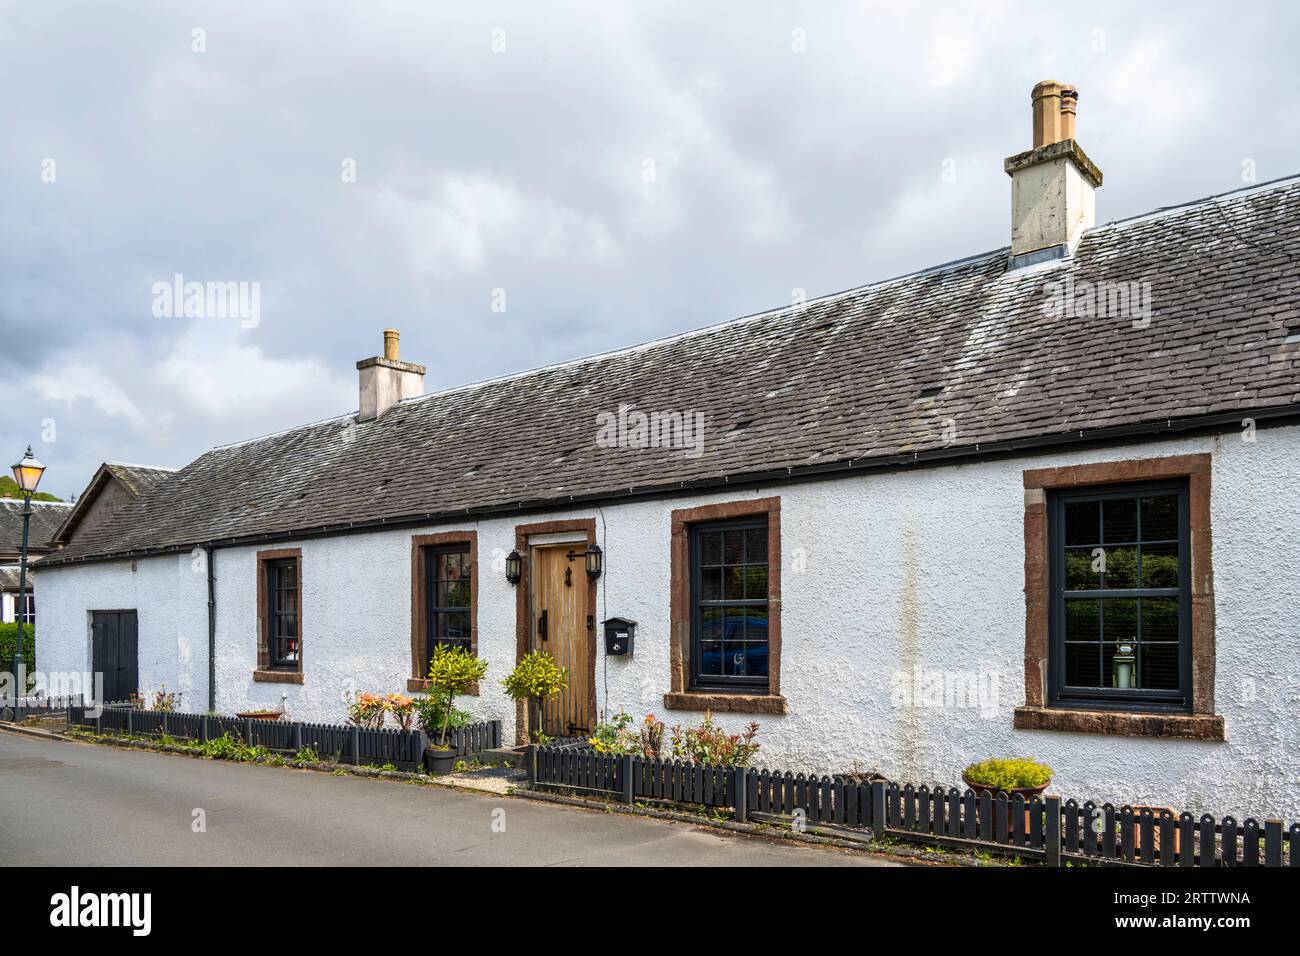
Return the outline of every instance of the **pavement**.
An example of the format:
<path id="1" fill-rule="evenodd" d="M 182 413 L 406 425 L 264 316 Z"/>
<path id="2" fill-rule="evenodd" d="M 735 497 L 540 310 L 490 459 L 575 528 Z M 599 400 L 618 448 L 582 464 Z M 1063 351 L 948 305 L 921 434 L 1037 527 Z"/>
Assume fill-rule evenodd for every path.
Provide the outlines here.
<path id="1" fill-rule="evenodd" d="M 0 732 L 0 866 L 199 866 L 352 866 L 375 865 L 498 866 L 901 866 L 899 860 L 861 852 L 726 832 L 695 825 L 560 806 L 490 793 L 201 759 Z"/>

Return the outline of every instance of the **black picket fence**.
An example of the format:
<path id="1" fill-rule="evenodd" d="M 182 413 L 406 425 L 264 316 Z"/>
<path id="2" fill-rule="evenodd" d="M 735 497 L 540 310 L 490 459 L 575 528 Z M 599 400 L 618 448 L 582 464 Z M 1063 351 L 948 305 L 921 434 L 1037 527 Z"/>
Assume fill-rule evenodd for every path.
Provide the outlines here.
<path id="1" fill-rule="evenodd" d="M 324 758 L 350 764 L 391 765 L 410 772 L 424 766 L 428 738 L 422 730 L 372 729 L 348 725 L 336 725 L 146 710 L 127 706 L 105 705 L 97 712 L 78 703 L 69 707 L 69 723 L 103 732 L 153 736 L 164 735 L 204 742 L 229 734 L 250 746 L 260 746 L 274 752 L 293 753 L 309 748 Z M 501 721 L 477 722 L 449 733 L 449 741 L 459 756 L 470 756 L 501 745 Z"/>
<path id="2" fill-rule="evenodd" d="M 889 838 L 959 849 L 981 849 L 1040 861 L 1052 867 L 1075 861 L 1097 865 L 1154 865 L 1172 867 L 1261 866 L 1300 866 L 1300 822 L 1286 828 L 1282 821 L 1216 817 L 1062 799 L 1056 796 L 1030 797 L 878 781 L 858 782 L 840 776 L 808 775 L 754 768 L 729 768 L 532 746 L 526 755 L 530 786 L 609 794 L 627 803 L 650 800 L 732 809 L 737 820 L 782 821 L 855 837 Z"/>
<path id="3" fill-rule="evenodd" d="M 48 717 L 66 711 L 70 706 L 79 703 L 81 699 L 79 695 L 28 697 L 19 699 L 16 708 L 11 698 L 0 706 L 0 716 L 19 724 L 32 717 Z"/>

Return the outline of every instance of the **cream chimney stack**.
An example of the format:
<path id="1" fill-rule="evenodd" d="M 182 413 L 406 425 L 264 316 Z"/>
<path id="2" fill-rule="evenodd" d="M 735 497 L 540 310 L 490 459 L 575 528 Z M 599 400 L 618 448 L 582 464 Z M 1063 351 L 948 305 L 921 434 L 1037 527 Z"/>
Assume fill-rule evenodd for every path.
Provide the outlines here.
<path id="1" fill-rule="evenodd" d="M 1011 268 L 1072 255 L 1085 230 L 1095 225 L 1095 189 L 1102 184 L 1102 174 L 1075 141 L 1078 93 L 1071 85 L 1049 80 L 1038 83 L 1031 93 L 1033 149 L 1005 159 L 1004 169 L 1012 179 L 1012 229 Z"/>
<path id="2" fill-rule="evenodd" d="M 399 332 L 396 328 L 384 329 L 384 355 L 358 361 L 360 398 L 358 420 L 363 422 L 375 419 L 401 400 L 423 394 L 423 381 L 426 370 L 425 366 L 400 361 Z"/>

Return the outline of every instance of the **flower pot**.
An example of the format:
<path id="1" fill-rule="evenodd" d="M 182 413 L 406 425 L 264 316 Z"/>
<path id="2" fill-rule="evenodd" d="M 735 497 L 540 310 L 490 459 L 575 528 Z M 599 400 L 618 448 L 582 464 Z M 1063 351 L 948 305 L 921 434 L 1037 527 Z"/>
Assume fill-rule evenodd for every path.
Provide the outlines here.
<path id="1" fill-rule="evenodd" d="M 450 773 L 460 758 L 455 749 L 438 749 L 430 746 L 426 751 L 426 763 L 430 772 L 439 775 Z"/>
<path id="2" fill-rule="evenodd" d="M 1026 801 L 1035 796 L 1041 796 L 1050 784 L 1050 780 L 1040 786 L 1036 787 L 1014 788 L 1007 792 L 1009 799 L 1017 794 L 1022 795 Z M 995 801 L 999 792 L 1003 792 L 994 787 L 986 784 L 973 782 L 963 773 L 962 777 L 963 781 L 977 796 L 987 791 Z"/>
<path id="3" fill-rule="evenodd" d="M 249 711 L 247 712 L 239 712 L 235 715 L 239 718 L 249 718 L 258 720 L 277 721 L 284 715 L 278 711 Z"/>

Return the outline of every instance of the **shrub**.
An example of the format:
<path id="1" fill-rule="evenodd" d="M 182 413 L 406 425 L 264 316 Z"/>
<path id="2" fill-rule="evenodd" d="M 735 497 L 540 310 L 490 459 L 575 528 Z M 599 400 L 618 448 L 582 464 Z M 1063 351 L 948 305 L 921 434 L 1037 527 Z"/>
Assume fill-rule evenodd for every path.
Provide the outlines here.
<path id="1" fill-rule="evenodd" d="M 753 742 L 760 726 L 755 722 L 751 722 L 742 734 L 730 734 L 714 725 L 712 712 L 706 711 L 703 721 L 698 727 L 683 728 L 679 725 L 672 727 L 671 741 L 673 756 L 695 763 L 732 767 L 746 766 L 759 749 L 759 745 Z"/>
<path id="2" fill-rule="evenodd" d="M 382 728 L 386 709 L 385 699 L 377 694 L 364 693 L 357 691 L 355 695 L 354 703 L 349 704 L 347 722 L 368 729 L 377 729 Z"/>
<path id="3" fill-rule="evenodd" d="M 589 742 L 596 753 L 619 756 L 641 752 L 640 736 L 630 729 L 634 721 L 632 717 L 622 708 L 608 721 L 598 722 L 595 734 L 589 738 Z"/>
<path id="4" fill-rule="evenodd" d="M 11 672 L 15 640 L 19 624 L 14 622 L 0 623 L 0 671 Z M 22 655 L 28 676 L 29 689 L 33 682 L 32 675 L 35 669 L 34 645 L 34 626 L 26 623 L 23 627 L 22 642 Z"/>
<path id="5" fill-rule="evenodd" d="M 652 714 L 647 714 L 642 723 L 640 730 L 640 739 L 642 755 L 648 759 L 661 760 L 665 731 L 665 725 Z"/>
<path id="6" fill-rule="evenodd" d="M 413 704 L 416 716 L 416 724 L 432 738 L 440 731 L 445 715 L 447 730 L 456 730 L 468 725 L 472 719 L 470 714 L 453 706 L 448 709 L 448 695 L 443 692 L 417 696 Z"/>
<path id="7" fill-rule="evenodd" d="M 149 705 L 149 709 L 155 711 L 173 713 L 179 709 L 181 698 L 181 692 L 165 692 L 165 685 L 160 684 L 160 689 L 152 694 Z"/>
<path id="8" fill-rule="evenodd" d="M 549 653 L 539 650 L 526 655 L 502 682 L 508 696 L 515 700 L 529 700 L 539 713 L 543 701 L 567 688 L 567 669 L 558 667 Z M 534 737 L 539 743 L 548 740 L 538 728 L 534 733 Z"/>
<path id="9" fill-rule="evenodd" d="M 393 716 L 401 730 L 406 731 L 410 730 L 416 714 L 415 709 L 415 701 L 412 697 L 398 693 L 390 693 L 384 698 L 386 710 Z"/>
<path id="10" fill-rule="evenodd" d="M 445 709 L 442 714 L 440 736 L 438 746 L 445 748 L 450 721 L 450 715 L 455 697 L 465 692 L 484 677 L 488 668 L 488 663 L 475 657 L 463 646 L 450 647 L 439 643 L 434 647 L 428 674 L 428 684 L 430 695 L 439 697 L 439 706 L 445 699 Z"/>
<path id="11" fill-rule="evenodd" d="M 1041 787 L 1049 783 L 1054 772 L 1049 765 L 1029 758 L 993 758 L 967 766 L 962 775 L 968 781 L 1008 792 L 1017 789 Z"/>

